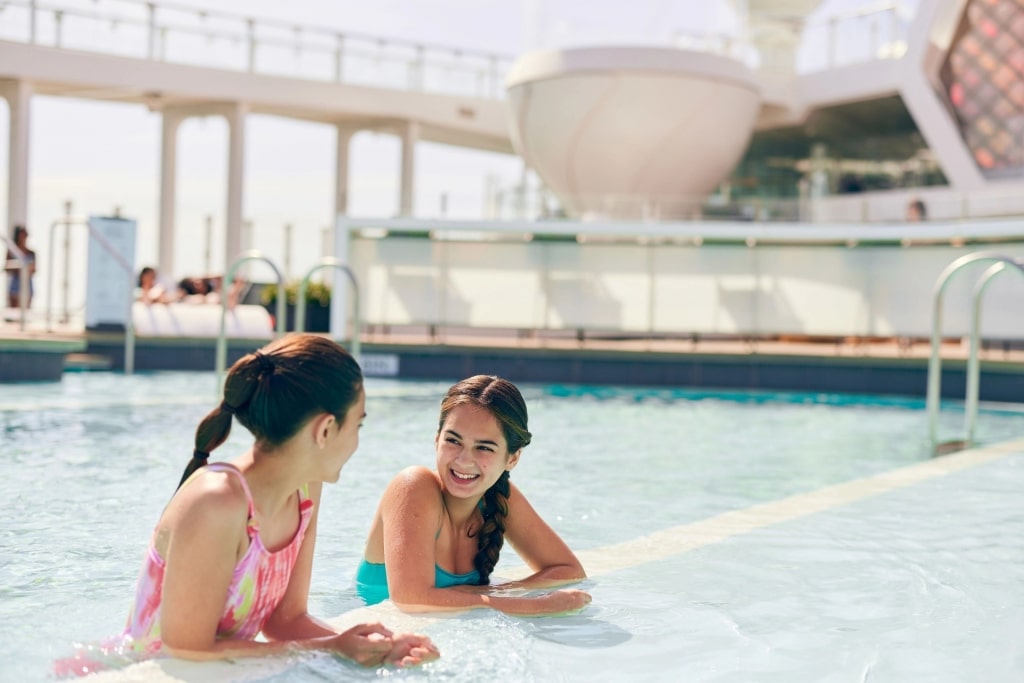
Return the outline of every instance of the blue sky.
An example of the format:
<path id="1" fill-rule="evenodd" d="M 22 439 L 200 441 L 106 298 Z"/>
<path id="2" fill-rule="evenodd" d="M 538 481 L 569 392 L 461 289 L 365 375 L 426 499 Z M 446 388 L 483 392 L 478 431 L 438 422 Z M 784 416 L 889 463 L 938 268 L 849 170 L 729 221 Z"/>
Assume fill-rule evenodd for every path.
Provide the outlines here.
<path id="1" fill-rule="evenodd" d="M 511 0 L 293 0 L 284 4 L 278 0 L 178 0 L 178 4 L 356 32 L 515 56 L 531 49 L 598 44 L 668 45 L 677 33 L 734 33 L 736 20 L 726 0 Z M 29 224 L 32 242 L 46 264 L 48 225 L 61 214 L 64 200 L 72 199 L 77 214 L 104 214 L 119 206 L 123 214 L 138 220 L 137 264 L 155 263 L 159 176 L 160 116 L 143 107 L 39 96 L 33 99 Z M 316 259 L 322 229 L 332 223 L 334 132 L 326 126 L 253 115 L 248 121 L 245 215 L 254 222 L 253 246 L 269 252 L 281 252 L 283 224 L 293 223 L 297 245 L 293 262 L 297 275 Z M 179 136 L 178 224 L 177 277 L 204 269 L 201 244 L 205 215 L 213 215 L 216 233 L 213 264 L 219 264 L 223 225 L 227 128 L 220 118 L 187 121 Z M 449 217 L 480 217 L 484 201 L 484 186 L 488 175 L 507 188 L 519 180 L 522 162 L 512 157 L 421 143 L 417 152 L 416 212 L 423 216 L 438 216 L 444 195 Z M 365 133 L 354 138 L 351 158 L 350 213 L 365 216 L 393 216 L 398 206 L 399 142 L 391 136 Z M 864 0 L 825 0 L 819 15 L 865 4 Z M 75 0 L 67 4 L 97 9 L 118 7 L 116 0 Z M 0 161 L 7 158 L 7 135 L 0 136 Z M 0 106 L 0 130 L 7 129 L 7 110 Z M 6 188 L 6 162 L 0 168 Z"/>

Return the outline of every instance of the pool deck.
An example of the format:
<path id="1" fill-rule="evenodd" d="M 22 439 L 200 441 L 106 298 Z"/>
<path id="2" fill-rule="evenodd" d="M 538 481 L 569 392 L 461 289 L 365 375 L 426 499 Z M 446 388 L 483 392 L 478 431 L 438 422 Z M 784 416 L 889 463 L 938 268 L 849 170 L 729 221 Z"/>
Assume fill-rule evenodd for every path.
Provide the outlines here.
<path id="1" fill-rule="evenodd" d="M 369 327 L 361 334 L 363 363 L 367 375 L 419 379 L 453 380 L 479 373 L 501 375 L 518 382 L 646 386 L 696 389 L 794 391 L 880 394 L 919 397 L 925 396 L 930 343 L 923 339 L 795 338 L 754 339 L 681 337 L 645 338 L 622 335 L 520 330 L 491 330 Z M 52 333 L 30 326 L 24 332 L 16 322 L 0 324 L 0 381 L 58 381 L 65 370 L 123 369 L 123 335 L 57 327 Z M 136 342 L 136 370 L 211 370 L 215 368 L 215 338 L 138 338 Z M 981 350 L 981 400 L 1024 403 L 1024 347 L 988 341 Z M 942 396 L 961 400 L 965 394 L 967 346 L 959 340 L 946 340 L 942 345 Z M 243 339 L 229 341 L 228 362 L 266 342 L 262 340 Z"/>

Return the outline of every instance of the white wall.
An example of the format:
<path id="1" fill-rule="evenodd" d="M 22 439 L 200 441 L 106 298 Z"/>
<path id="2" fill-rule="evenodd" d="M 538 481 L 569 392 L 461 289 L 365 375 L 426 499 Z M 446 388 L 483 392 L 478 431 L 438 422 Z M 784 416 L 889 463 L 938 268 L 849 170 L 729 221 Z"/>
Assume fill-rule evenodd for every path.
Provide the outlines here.
<path id="1" fill-rule="evenodd" d="M 940 273 L 952 260 L 978 249 L 943 245 L 915 246 L 758 245 L 751 247 L 743 243 L 710 245 L 591 243 L 564 241 L 439 241 L 416 237 L 354 238 L 350 241 L 350 261 L 362 286 L 363 323 L 396 325 L 419 324 L 510 328 L 741 335 L 930 336 L 932 324 L 933 288 Z M 987 337 L 1024 339 L 1024 278 L 1008 271 L 990 286 L 983 309 L 983 334 Z M 972 288 L 986 266 L 974 264 L 954 278 L 945 296 L 944 335 L 963 336 L 969 331 Z M 984 245 L 984 250 L 1024 259 L 1024 244 L 1004 242 Z"/>

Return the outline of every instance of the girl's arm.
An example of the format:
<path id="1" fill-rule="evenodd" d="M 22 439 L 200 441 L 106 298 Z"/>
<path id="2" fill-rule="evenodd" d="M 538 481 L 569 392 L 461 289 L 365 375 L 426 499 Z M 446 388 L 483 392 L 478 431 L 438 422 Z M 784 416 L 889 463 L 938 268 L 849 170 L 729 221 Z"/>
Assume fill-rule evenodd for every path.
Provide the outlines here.
<path id="1" fill-rule="evenodd" d="M 500 584 L 500 588 L 546 588 L 576 582 L 586 578 L 586 573 L 576 556 L 559 536 L 539 515 L 515 484 L 510 483 L 505 539 L 533 571 L 531 575 L 521 580 Z"/>
<path id="2" fill-rule="evenodd" d="M 248 507 L 244 492 L 227 478 L 206 476 L 182 490 L 169 508 L 162 528 L 168 536 L 164 556 L 166 561 L 161 606 L 161 637 L 164 648 L 170 655 L 191 660 L 207 660 L 279 654 L 296 650 L 321 649 L 339 652 L 365 665 L 379 664 L 392 650 L 391 632 L 379 624 L 361 625 L 342 634 L 327 629 L 321 632 L 310 628 L 301 636 L 287 641 L 265 642 L 233 639 L 217 640 L 216 633 L 239 552 L 249 540 L 239 533 L 246 528 Z M 304 583 L 308 587 L 308 564 Z"/>
<path id="3" fill-rule="evenodd" d="M 409 468 L 398 475 L 391 483 L 385 493 L 380 508 L 383 527 L 385 562 L 391 599 L 400 609 L 410 612 L 456 610 L 489 607 L 511 614 L 524 616 L 561 613 L 579 610 L 590 602 L 590 596 L 582 591 L 562 590 L 535 597 L 505 597 L 462 591 L 455 588 L 437 588 L 435 584 L 436 542 L 438 523 L 443 513 L 439 484 L 433 473 L 424 468 Z"/>
<path id="4" fill-rule="evenodd" d="M 322 488 L 322 482 L 309 482 L 309 496 L 314 505 L 309 523 L 285 593 L 281 601 L 264 626 L 263 635 L 270 640 L 291 640 L 336 635 L 337 631 L 308 613 L 308 601 Z"/>
<path id="5" fill-rule="evenodd" d="M 322 488 L 322 482 L 309 482 L 309 496 L 314 505 L 310 521 L 285 594 L 263 628 L 263 634 L 269 641 L 306 641 L 316 649 L 331 649 L 361 664 L 379 664 L 381 660 L 405 666 L 417 664 L 437 657 L 437 648 L 424 636 L 409 634 L 393 634 L 381 624 L 360 624 L 339 634 L 327 624 L 308 613 L 308 601 Z M 382 651 L 382 644 L 388 646 Z"/>

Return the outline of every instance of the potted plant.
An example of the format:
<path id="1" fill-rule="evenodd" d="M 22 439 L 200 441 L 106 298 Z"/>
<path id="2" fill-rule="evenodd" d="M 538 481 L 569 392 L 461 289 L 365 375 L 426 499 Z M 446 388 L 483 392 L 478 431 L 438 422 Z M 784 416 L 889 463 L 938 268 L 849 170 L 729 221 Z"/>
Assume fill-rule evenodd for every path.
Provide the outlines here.
<path id="1" fill-rule="evenodd" d="M 327 283 L 316 281 L 310 281 L 307 286 L 306 293 L 305 332 L 328 332 L 330 328 L 330 311 L 331 289 Z M 290 281 L 285 284 L 286 308 L 286 331 L 295 331 L 295 319 L 300 281 Z M 276 306 L 278 287 L 274 282 L 263 286 L 261 293 L 261 302 L 272 316 L 276 315 Z"/>

